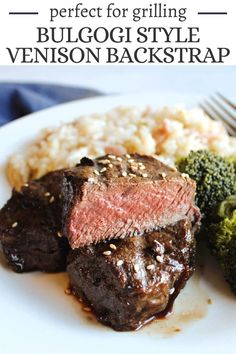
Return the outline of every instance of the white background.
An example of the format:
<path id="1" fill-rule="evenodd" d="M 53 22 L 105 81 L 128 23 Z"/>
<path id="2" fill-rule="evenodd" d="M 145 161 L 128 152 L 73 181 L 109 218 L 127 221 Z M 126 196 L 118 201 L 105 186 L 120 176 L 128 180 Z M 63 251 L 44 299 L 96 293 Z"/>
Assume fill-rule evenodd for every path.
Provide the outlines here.
<path id="1" fill-rule="evenodd" d="M 175 8 L 187 7 L 187 18 L 186 22 L 179 22 L 178 19 L 153 19 L 145 18 L 138 22 L 132 22 L 132 17 L 128 19 L 114 19 L 63 18 L 59 18 L 50 24 L 49 8 L 74 8 L 78 2 L 82 2 L 84 6 L 91 7 L 105 6 L 113 1 L 121 7 L 148 7 L 150 3 L 159 1 L 143 0 L 130 1 L 124 0 L 110 0 L 106 1 L 90 0 L 57 0 L 41 1 L 37 0 L 33 1 L 27 0 L 9 0 L 1 2 L 0 9 L 0 64 L 10 64 L 10 58 L 5 49 L 7 47 L 13 48 L 22 46 L 31 47 L 35 46 L 37 37 L 36 26 L 72 26 L 77 29 L 86 26 L 90 26 L 94 28 L 102 26 L 109 28 L 116 26 L 152 26 L 157 27 L 162 26 L 166 27 L 173 26 L 195 26 L 200 27 L 200 32 L 201 42 L 192 44 L 192 46 L 198 46 L 202 48 L 210 47 L 214 48 L 221 47 L 230 47 L 231 51 L 231 55 L 226 60 L 225 64 L 236 64 L 235 36 L 236 28 L 236 7 L 235 0 L 226 0 L 222 1 L 208 0 L 189 1 L 187 0 L 170 0 L 162 1 L 163 4 L 166 3 L 168 7 L 177 7 Z M 8 11 L 39 11 L 39 16 L 9 16 Z M 197 11 L 228 11 L 228 16 L 198 16 Z M 145 46 L 162 46 L 161 42 L 157 44 L 146 43 Z M 41 47 L 53 45 L 52 43 L 42 43 Z M 85 46 L 96 47 L 96 42 Z M 135 46 L 134 44 L 129 46 L 133 50 Z M 73 43 L 67 47 L 76 46 Z M 114 42 L 109 44 L 114 47 Z M 105 62 L 103 56 L 101 61 Z M 58 44 L 58 46 L 63 46 L 63 44 Z M 117 46 L 124 46 L 120 44 Z"/>

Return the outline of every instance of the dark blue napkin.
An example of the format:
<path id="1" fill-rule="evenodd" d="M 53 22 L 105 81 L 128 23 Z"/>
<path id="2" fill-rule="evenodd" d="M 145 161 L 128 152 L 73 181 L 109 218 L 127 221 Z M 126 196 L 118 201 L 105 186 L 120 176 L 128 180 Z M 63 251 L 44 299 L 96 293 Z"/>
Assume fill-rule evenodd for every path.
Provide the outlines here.
<path id="1" fill-rule="evenodd" d="M 56 85 L 46 84 L 10 83 L 0 83 L 0 125 L 7 123 L 13 120 L 33 112 L 58 104 L 78 99 L 96 96 L 102 94 L 100 92 L 93 90 L 76 87 Z"/>

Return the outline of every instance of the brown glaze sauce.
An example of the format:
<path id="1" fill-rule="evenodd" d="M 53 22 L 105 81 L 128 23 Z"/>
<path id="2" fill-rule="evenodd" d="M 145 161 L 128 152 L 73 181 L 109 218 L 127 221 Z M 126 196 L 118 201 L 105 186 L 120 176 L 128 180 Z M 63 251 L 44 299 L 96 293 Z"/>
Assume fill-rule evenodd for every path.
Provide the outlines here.
<path id="1" fill-rule="evenodd" d="M 180 289 L 185 276 L 184 273 L 181 280 L 175 285 L 176 290 L 171 297 L 167 308 L 162 312 L 148 319 L 134 332 L 137 333 L 166 337 L 172 336 L 182 332 L 186 327 L 194 322 L 203 318 L 206 316 L 209 305 L 212 304 L 212 300 L 202 288 L 200 284 L 201 273 L 202 271 L 200 267 L 198 267 L 191 279 L 188 282 L 183 290 Z M 76 302 L 80 305 L 79 308 L 83 315 L 83 319 L 90 325 L 97 326 L 101 328 L 112 330 L 112 329 L 99 322 L 89 305 L 84 301 L 73 296 Z M 69 287 L 65 290 L 65 294 L 69 295 L 73 295 Z M 178 295 L 181 290 L 179 297 Z"/>
<path id="2" fill-rule="evenodd" d="M 76 303 L 76 308 L 78 311 L 79 315 L 82 315 L 82 319 L 85 323 L 85 324 L 99 327 L 103 327 L 106 329 L 108 329 L 109 328 L 100 323 L 96 317 L 96 316 L 92 311 L 91 307 L 84 301 L 75 296 L 74 295 L 69 285 L 65 290 L 64 288 L 64 293 L 68 296 L 70 296 Z"/>
<path id="3" fill-rule="evenodd" d="M 191 325 L 195 322 L 204 318 L 207 314 L 209 306 L 212 302 L 205 290 L 202 288 L 200 283 L 201 273 L 200 269 L 197 269 L 192 277 L 188 282 L 185 287 L 181 292 L 179 296 L 176 300 L 173 308 L 172 309 L 172 313 L 169 312 L 164 318 L 156 320 L 149 326 L 145 326 L 141 331 L 149 335 L 155 336 L 159 335 L 162 337 L 168 337 L 173 336 L 183 331 L 187 327 Z"/>

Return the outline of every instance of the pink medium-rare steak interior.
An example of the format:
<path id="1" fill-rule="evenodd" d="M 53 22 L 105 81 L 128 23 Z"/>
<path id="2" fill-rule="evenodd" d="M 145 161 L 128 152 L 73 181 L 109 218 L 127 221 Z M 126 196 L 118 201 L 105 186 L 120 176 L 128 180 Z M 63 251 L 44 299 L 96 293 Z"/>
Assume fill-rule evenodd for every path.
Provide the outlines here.
<path id="1" fill-rule="evenodd" d="M 135 154 L 120 156 L 108 155 L 92 160 L 84 157 L 77 166 L 64 172 L 64 187 L 62 191 L 62 202 L 64 206 L 63 222 L 64 226 L 64 233 L 68 238 L 70 245 L 73 249 L 93 243 L 97 243 L 103 240 L 114 238 L 122 238 L 132 235 L 136 235 L 175 223 L 187 216 L 192 223 L 199 219 L 200 213 L 194 202 L 196 187 L 195 182 L 186 175 L 182 175 L 176 169 L 170 168 L 153 157 Z"/>
<path id="2" fill-rule="evenodd" d="M 83 185 L 82 190 L 82 196 L 75 203 L 70 213 L 67 232 L 70 244 L 73 249 L 91 243 L 96 243 L 102 240 L 113 238 L 118 238 L 125 236 L 142 234 L 146 231 L 154 229 L 156 225 L 163 227 L 168 224 L 174 223 L 184 218 L 188 214 L 193 198 L 193 191 L 190 185 L 186 187 L 186 183 L 184 179 L 181 180 L 171 180 L 167 184 L 165 180 L 152 182 L 148 181 L 141 184 L 136 182 L 132 182 L 120 184 L 92 184 L 88 182 Z"/>

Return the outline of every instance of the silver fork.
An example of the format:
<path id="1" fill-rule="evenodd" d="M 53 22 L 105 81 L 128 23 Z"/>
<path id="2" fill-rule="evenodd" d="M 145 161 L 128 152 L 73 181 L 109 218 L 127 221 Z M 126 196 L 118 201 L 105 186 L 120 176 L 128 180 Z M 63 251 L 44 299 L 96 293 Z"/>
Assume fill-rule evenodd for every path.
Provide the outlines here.
<path id="1" fill-rule="evenodd" d="M 228 133 L 232 136 L 236 136 L 236 105 L 220 93 L 216 93 L 215 96 L 211 96 L 208 100 L 204 100 L 204 102 L 200 104 L 200 106 L 207 115 L 214 120 L 216 120 L 221 121 L 224 125 Z"/>

